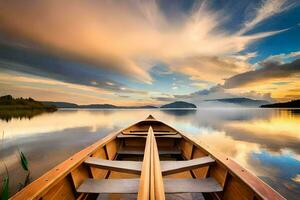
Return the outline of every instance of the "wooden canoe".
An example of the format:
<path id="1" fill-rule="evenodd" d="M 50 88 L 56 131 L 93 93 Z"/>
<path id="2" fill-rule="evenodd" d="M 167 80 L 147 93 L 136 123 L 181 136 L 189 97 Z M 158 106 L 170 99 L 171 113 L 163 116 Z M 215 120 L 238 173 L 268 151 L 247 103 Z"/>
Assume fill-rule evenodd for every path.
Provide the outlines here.
<path id="1" fill-rule="evenodd" d="M 257 177 L 223 154 L 216 152 L 196 141 L 190 136 L 184 134 L 156 119 L 150 115 L 148 118 L 124 129 L 110 134 L 61 163 L 30 184 L 11 198 L 15 200 L 34 199 L 135 199 L 143 200 L 150 199 L 218 199 L 233 200 L 238 199 L 253 200 L 270 199 L 275 200 L 284 199 L 281 195 Z"/>

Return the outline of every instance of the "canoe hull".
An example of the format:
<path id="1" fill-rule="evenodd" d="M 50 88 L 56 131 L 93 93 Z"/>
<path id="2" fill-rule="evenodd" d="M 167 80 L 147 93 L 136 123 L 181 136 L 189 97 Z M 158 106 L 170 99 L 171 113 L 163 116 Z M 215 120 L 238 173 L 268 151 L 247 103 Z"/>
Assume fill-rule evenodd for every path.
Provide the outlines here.
<path id="1" fill-rule="evenodd" d="M 208 199 L 226 199 L 230 200 L 241 199 L 247 199 L 251 200 L 258 199 L 284 199 L 283 197 L 254 175 L 226 156 L 218 152 L 196 140 L 193 137 L 183 133 L 151 117 L 132 125 L 127 128 L 110 134 L 88 147 L 77 153 L 54 168 L 30 184 L 11 198 L 19 200 L 28 199 L 96 199 L 99 193 L 77 191 L 89 179 L 99 180 L 112 179 L 122 179 L 125 184 L 127 179 L 135 179 L 139 179 L 143 168 L 139 172 L 138 162 L 142 162 L 143 160 L 147 138 L 147 132 L 145 132 L 147 126 L 153 126 L 154 136 L 160 161 L 160 168 L 163 179 L 162 183 L 165 187 L 165 193 L 171 193 L 173 188 L 173 193 L 185 192 L 172 187 L 173 183 L 165 183 L 170 179 L 177 182 L 187 180 L 181 184 L 191 184 L 188 188 L 195 187 L 194 191 L 201 191 L 199 184 L 205 184 L 202 188 L 210 184 L 207 180 L 212 180 L 218 185 L 210 187 L 217 187 L 221 189 L 203 193 L 203 198 Z M 112 162 L 101 162 L 101 160 L 114 161 L 114 160 L 125 161 L 126 165 L 123 168 Z M 101 165 L 92 164 L 87 161 L 90 157 L 98 159 Z M 122 196 L 114 193 L 113 195 L 115 200 Z M 137 196 L 137 191 L 132 186 L 132 190 Z M 130 180 L 130 184 L 137 184 Z M 203 162 L 206 158 L 208 163 Z M 189 162 L 180 162 L 182 161 L 191 161 Z M 204 164 L 199 163 L 201 160 Z"/>

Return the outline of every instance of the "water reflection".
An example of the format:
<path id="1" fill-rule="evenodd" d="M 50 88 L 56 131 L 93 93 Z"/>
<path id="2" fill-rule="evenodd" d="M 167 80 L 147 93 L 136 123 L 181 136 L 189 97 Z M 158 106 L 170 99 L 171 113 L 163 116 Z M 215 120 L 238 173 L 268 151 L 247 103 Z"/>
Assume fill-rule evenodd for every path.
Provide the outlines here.
<path id="1" fill-rule="evenodd" d="M 292 113 L 292 116 L 300 116 L 300 109 L 296 109 L 292 110 L 287 110 Z"/>
<path id="2" fill-rule="evenodd" d="M 72 154 L 112 131 L 117 130 L 144 118 L 150 114 L 187 133 L 192 134 L 202 142 L 226 154 L 257 175 L 289 199 L 298 199 L 300 195 L 300 121 L 299 110 L 248 109 L 201 109 L 197 110 L 74 110 L 60 110 L 54 113 L 40 115 L 31 119 L 13 119 L 8 122 L 0 121 L 0 127 L 5 133 L 1 153 L 1 157 L 10 169 L 12 191 L 16 191 L 16 186 L 25 175 L 20 166 L 16 152 L 17 146 L 28 156 L 33 179 L 37 177 Z M 0 165 L 0 170 L 5 170 Z"/>
<path id="3" fill-rule="evenodd" d="M 51 111 L 36 109 L 23 109 L 25 110 L 19 109 L 14 109 L 10 110 L 4 109 L 0 109 L 0 120 L 3 120 L 7 122 L 13 119 L 13 118 L 18 119 L 30 119 L 36 116 L 40 115 L 44 113 L 54 112 L 55 111 Z"/>
<path id="4" fill-rule="evenodd" d="M 168 114 L 173 115 L 180 116 L 193 115 L 195 114 L 197 110 L 195 109 L 178 110 L 170 109 L 162 109 L 161 111 Z"/>

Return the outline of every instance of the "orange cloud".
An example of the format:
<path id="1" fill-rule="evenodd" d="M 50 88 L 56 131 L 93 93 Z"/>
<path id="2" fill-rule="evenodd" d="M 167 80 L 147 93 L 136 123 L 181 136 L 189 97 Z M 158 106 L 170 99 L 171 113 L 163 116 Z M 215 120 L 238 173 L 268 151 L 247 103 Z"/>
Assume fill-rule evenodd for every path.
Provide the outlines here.
<path id="1" fill-rule="evenodd" d="M 148 71 L 157 60 L 169 64 L 173 70 L 189 75 L 196 79 L 203 79 L 220 83 L 225 78 L 244 71 L 248 66 L 247 62 L 227 57 L 238 53 L 255 40 L 278 33 L 277 31 L 244 36 L 241 32 L 229 33 L 219 28 L 224 21 L 222 13 L 211 10 L 207 2 L 199 3 L 191 13 L 187 14 L 181 13 L 177 15 L 181 22 L 177 24 L 170 23 L 154 0 L 144 1 L 73 1 L 63 0 L 41 1 L 30 1 L 13 0 L 0 2 L 1 10 L 0 16 L 2 24 L 0 30 L 10 36 L 14 36 L 30 42 L 39 47 L 40 50 L 61 56 L 69 57 L 126 75 L 150 84 L 153 80 Z M 253 20 L 247 27 L 251 27 L 272 14 L 262 14 L 258 8 L 257 19 Z M 226 73 L 215 73 L 220 70 Z M 200 74 L 207 74 L 206 78 Z M 214 58 L 218 57 L 217 62 Z"/>

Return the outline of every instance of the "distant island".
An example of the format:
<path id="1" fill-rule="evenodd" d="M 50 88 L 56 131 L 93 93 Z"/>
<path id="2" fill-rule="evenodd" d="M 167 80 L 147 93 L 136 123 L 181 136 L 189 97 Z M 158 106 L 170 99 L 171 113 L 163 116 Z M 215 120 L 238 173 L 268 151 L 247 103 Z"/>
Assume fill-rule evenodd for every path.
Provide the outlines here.
<path id="1" fill-rule="evenodd" d="M 175 102 L 167 104 L 164 105 L 159 108 L 196 108 L 198 107 L 194 104 L 182 101 L 175 101 Z"/>
<path id="2" fill-rule="evenodd" d="M 198 107 L 194 104 L 183 101 L 177 101 L 159 106 L 148 105 L 142 106 L 118 106 L 110 104 L 96 104 L 80 105 L 73 103 L 66 102 L 46 101 L 37 101 L 31 98 L 14 98 L 10 95 L 8 95 L 0 97 L 0 110 L 37 110 L 52 111 L 56 111 L 58 107 L 59 108 L 64 108 L 87 109 L 148 109 L 169 108 L 173 108 L 171 109 L 180 108 L 196 108 Z"/>
<path id="3" fill-rule="evenodd" d="M 293 100 L 288 102 L 278 103 L 270 104 L 262 105 L 259 107 L 264 108 L 300 108 L 300 99 L 298 100 Z"/>
<path id="4" fill-rule="evenodd" d="M 265 104 L 269 104 L 270 102 L 263 100 L 258 100 L 242 97 L 238 97 L 240 98 L 232 98 L 214 99 L 206 100 L 204 101 L 211 102 L 217 102 L 224 103 L 233 104 L 246 107 L 258 107 Z"/>
<path id="5" fill-rule="evenodd" d="M 93 109 L 148 109 L 167 108 L 197 108 L 196 105 L 189 103 L 181 101 L 177 101 L 172 103 L 163 105 L 160 107 L 150 105 L 142 106 L 118 106 L 110 104 L 97 104 L 81 105 L 73 104 L 75 103 L 61 102 L 43 101 L 42 103 L 46 105 L 52 106 L 56 106 L 58 108 L 74 108 Z"/>
<path id="6" fill-rule="evenodd" d="M 43 101 L 42 101 L 43 104 L 51 106 L 55 106 L 58 108 L 78 108 L 101 109 L 154 109 L 159 107 L 149 105 L 143 106 L 118 106 L 110 104 L 96 104 L 80 105 L 72 103 L 64 102 Z"/>

